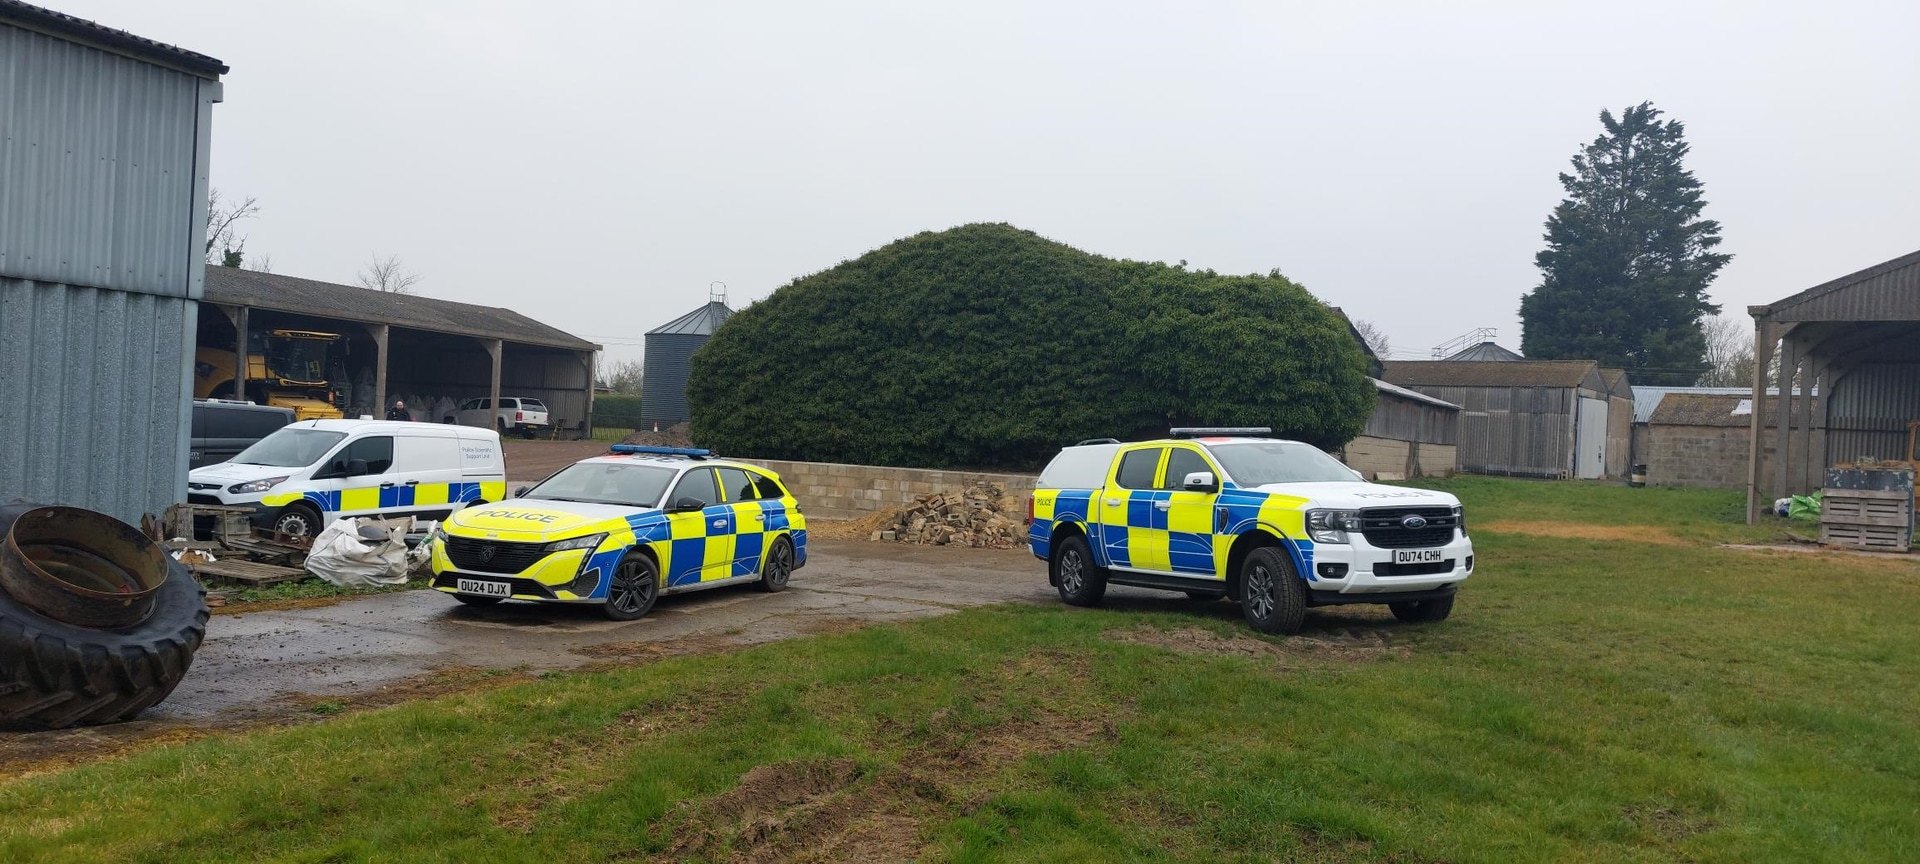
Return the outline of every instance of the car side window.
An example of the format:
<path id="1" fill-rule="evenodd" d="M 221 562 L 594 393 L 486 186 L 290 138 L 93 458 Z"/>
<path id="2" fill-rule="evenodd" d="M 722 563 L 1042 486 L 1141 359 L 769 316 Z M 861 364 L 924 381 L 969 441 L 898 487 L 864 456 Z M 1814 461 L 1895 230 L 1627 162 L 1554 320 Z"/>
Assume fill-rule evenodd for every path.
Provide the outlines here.
<path id="1" fill-rule="evenodd" d="M 1192 450 L 1176 446 L 1171 451 L 1161 489 L 1178 491 L 1184 489 L 1184 479 L 1188 474 L 1198 472 L 1214 472 L 1213 467 L 1198 453 Z"/>
<path id="2" fill-rule="evenodd" d="M 702 467 L 687 471 L 682 477 L 669 498 L 669 502 L 676 504 L 684 498 L 691 498 L 700 502 L 704 508 L 719 502 L 712 469 Z"/>
<path id="3" fill-rule="evenodd" d="M 786 493 L 779 483 L 771 477 L 759 474 L 753 474 L 754 482 L 759 493 L 759 498 L 766 500 L 777 500 L 785 497 Z"/>
<path id="4" fill-rule="evenodd" d="M 392 466 L 394 445 L 392 436 L 369 436 L 350 442 L 334 459 L 334 464 L 349 463 L 355 460 L 364 460 L 369 474 L 379 474 L 387 472 Z"/>
<path id="5" fill-rule="evenodd" d="M 725 498 L 728 503 L 733 503 L 756 500 L 758 496 L 754 483 L 743 469 L 722 467 L 717 469 L 720 484 L 725 493 Z"/>
<path id="6" fill-rule="evenodd" d="M 1155 474 L 1163 448 L 1147 448 L 1128 452 L 1122 456 L 1116 478 L 1117 485 L 1123 488 L 1148 490 L 1155 489 Z"/>

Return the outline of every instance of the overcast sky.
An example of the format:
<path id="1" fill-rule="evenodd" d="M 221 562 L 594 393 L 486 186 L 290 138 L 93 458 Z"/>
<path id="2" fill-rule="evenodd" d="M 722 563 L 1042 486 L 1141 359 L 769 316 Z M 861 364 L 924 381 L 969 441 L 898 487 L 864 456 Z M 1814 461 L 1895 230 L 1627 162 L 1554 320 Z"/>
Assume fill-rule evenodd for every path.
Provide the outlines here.
<path id="1" fill-rule="evenodd" d="M 1006 221 L 1094 253 L 1242 273 L 1278 268 L 1319 296 L 1385 328 L 1399 356 L 1423 356 L 1436 344 L 1478 327 L 1497 327 L 1501 343 L 1519 348 L 1518 298 L 1539 280 L 1532 261 L 1570 156 L 1599 132 L 1597 112 L 1649 100 L 1686 124 L 1695 170 L 1734 257 L 1712 292 L 1733 313 L 1920 247 L 1920 3 L 1898 2 L 1001 3 L 590 3 L 194 0 L 39 0 L 63 11 L 218 57 L 232 67 L 214 121 L 213 184 L 229 197 L 257 196 L 264 210 L 241 229 L 276 272 L 349 284 L 372 253 L 397 254 L 422 275 L 420 294 L 511 308 L 609 346 L 610 358 L 638 357 L 642 333 L 704 302 L 710 281 L 724 282 L 735 305 L 901 237 L 975 221 Z"/>

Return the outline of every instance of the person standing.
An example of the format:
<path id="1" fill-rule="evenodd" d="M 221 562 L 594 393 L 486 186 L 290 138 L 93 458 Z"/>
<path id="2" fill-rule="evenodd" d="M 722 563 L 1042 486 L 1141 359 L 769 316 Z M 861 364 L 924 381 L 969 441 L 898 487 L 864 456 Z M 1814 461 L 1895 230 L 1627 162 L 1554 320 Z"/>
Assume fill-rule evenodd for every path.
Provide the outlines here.
<path id="1" fill-rule="evenodd" d="M 386 419 L 390 421 L 412 421 L 411 414 L 407 411 L 404 401 L 400 400 L 395 402 L 393 406 L 386 414 Z"/>

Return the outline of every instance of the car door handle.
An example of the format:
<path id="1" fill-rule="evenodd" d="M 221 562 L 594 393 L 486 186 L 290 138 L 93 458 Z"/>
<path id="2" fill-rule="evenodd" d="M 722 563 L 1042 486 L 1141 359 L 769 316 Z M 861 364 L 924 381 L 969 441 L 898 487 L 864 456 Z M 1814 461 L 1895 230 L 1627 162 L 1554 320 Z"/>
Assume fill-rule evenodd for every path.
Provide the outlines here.
<path id="1" fill-rule="evenodd" d="M 385 482 L 380 484 L 379 483 L 379 488 L 386 489 L 396 488 L 396 484 L 392 482 Z"/>
<path id="2" fill-rule="evenodd" d="M 713 528 L 724 528 L 727 523 L 725 519 L 716 519 L 711 523 Z"/>
<path id="3" fill-rule="evenodd" d="M 1107 506 L 1114 507 L 1120 506 L 1122 502 L 1120 499 L 1112 498 L 1108 498 L 1105 502 Z"/>
<path id="4" fill-rule="evenodd" d="M 412 486 L 417 486 L 420 481 L 416 480 L 405 481 L 407 482 L 403 485 Z"/>
<path id="5" fill-rule="evenodd" d="M 1161 501 L 1155 501 L 1153 505 L 1155 509 L 1165 511 L 1170 509 L 1171 501 L 1159 500 Z"/>

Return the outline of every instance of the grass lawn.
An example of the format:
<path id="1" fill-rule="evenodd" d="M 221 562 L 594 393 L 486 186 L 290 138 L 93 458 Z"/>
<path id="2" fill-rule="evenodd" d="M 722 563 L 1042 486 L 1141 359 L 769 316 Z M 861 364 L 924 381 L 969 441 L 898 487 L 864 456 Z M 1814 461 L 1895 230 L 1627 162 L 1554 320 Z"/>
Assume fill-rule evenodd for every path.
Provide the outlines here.
<path id="1" fill-rule="evenodd" d="M 1441 484 L 1466 498 L 1482 564 L 1449 622 L 1415 628 L 1367 608 L 1315 613 L 1299 638 L 1255 639 L 1221 602 L 1184 613 L 1008 606 L 604 672 L 578 673 L 275 730 L 233 734 L 0 785 L 0 861 L 288 861 L 885 860 L 913 856 L 950 861 L 1913 861 L 1920 855 L 1920 567 L 1906 561 L 1715 549 L 1780 533 L 1733 524 L 1739 504 L 1731 494 L 1469 478 Z"/>

